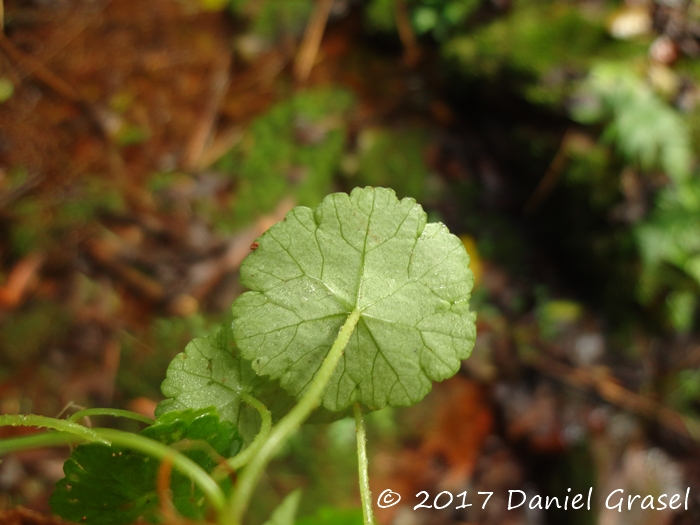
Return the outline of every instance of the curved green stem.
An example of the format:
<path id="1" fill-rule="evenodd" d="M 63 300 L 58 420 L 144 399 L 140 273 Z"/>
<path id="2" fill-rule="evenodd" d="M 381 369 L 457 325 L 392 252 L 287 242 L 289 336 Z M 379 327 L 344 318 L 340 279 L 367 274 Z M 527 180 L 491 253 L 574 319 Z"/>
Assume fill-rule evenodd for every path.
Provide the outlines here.
<path id="1" fill-rule="evenodd" d="M 149 425 L 153 424 L 156 420 L 131 411 L 126 410 L 106 408 L 92 408 L 81 410 L 71 415 L 67 420 L 71 422 L 76 422 L 85 417 L 96 416 L 102 416 L 123 417 L 139 421 Z"/>
<path id="2" fill-rule="evenodd" d="M 171 461 L 174 468 L 192 479 L 193 483 L 199 487 L 216 511 L 221 512 L 225 505 L 225 498 L 221 489 L 205 470 L 192 460 L 174 449 L 157 441 L 140 435 L 113 429 L 95 429 L 99 435 L 109 439 L 113 444 L 138 451 L 164 461 Z"/>
<path id="3" fill-rule="evenodd" d="M 239 478 L 234 488 L 233 497 L 229 500 L 225 514 L 221 516 L 221 521 L 231 525 L 239 525 L 251 499 L 253 492 L 264 469 L 280 446 L 291 436 L 320 404 L 324 392 L 328 383 L 359 320 L 361 311 L 356 309 L 350 315 L 340 330 L 338 335 L 331 348 L 303 396 L 290 412 L 286 414 L 272 430 L 256 455 L 253 456 Z"/>
<path id="4" fill-rule="evenodd" d="M 252 457 L 256 455 L 269 436 L 272 424 L 271 413 L 262 402 L 244 392 L 241 396 L 242 400 L 254 408 L 259 412 L 261 419 L 261 427 L 258 434 L 250 445 L 244 450 L 235 456 L 227 460 L 225 466 L 227 470 L 238 470 L 247 464 Z"/>
<path id="5" fill-rule="evenodd" d="M 93 430 L 73 422 L 66 420 L 59 419 L 36 415 L 0 415 L 0 426 L 27 426 L 48 428 L 74 434 L 81 437 L 86 441 L 91 442 L 96 441 L 110 446 L 110 442 L 103 437 L 101 437 Z"/>
<path id="6" fill-rule="evenodd" d="M 61 432 L 51 432 L 39 435 L 0 441 L 0 453 L 6 453 L 27 448 L 31 446 L 52 446 L 85 442 L 98 442 L 107 446 L 116 445 L 139 451 L 159 459 L 172 461 L 173 467 L 192 479 L 195 484 L 200 488 L 211 504 L 219 512 L 223 511 L 225 504 L 225 498 L 223 492 L 214 480 L 196 463 L 174 449 L 159 442 L 140 435 L 112 429 L 90 429 L 69 421 L 39 416 L 5 415 L 0 417 L 0 425 L 8 426 L 36 426 L 56 429 Z"/>
<path id="7" fill-rule="evenodd" d="M 372 499 L 369 482 L 368 467 L 368 459 L 366 447 L 366 432 L 361 408 L 359 403 L 354 403 L 353 410 L 355 422 L 357 445 L 359 483 L 362 506 L 364 525 L 374 525 L 374 518 L 372 504 Z"/>
<path id="8" fill-rule="evenodd" d="M 73 445 L 83 443 L 85 439 L 74 434 L 66 432 L 56 431 L 58 432 L 46 432 L 25 436 L 0 440 L 0 456 L 14 452 L 31 449 L 68 445 Z"/>

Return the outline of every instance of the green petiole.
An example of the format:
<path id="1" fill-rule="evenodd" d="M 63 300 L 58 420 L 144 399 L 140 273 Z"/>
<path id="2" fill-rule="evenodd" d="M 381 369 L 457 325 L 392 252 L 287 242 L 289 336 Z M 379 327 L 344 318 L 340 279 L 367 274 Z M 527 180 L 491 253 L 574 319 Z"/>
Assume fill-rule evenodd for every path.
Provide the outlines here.
<path id="1" fill-rule="evenodd" d="M 49 428 L 60 431 L 0 441 L 0 455 L 32 447 L 68 445 L 84 442 L 96 442 L 107 446 L 116 445 L 138 451 L 164 461 L 171 461 L 174 467 L 192 480 L 200 489 L 216 511 L 221 512 L 225 505 L 225 498 L 221 489 L 208 473 L 193 461 L 173 448 L 141 435 L 106 428 L 90 429 L 70 421 L 34 415 L 2 415 L 0 419 L 0 426 L 29 426 Z"/>
<path id="2" fill-rule="evenodd" d="M 85 417 L 98 416 L 104 416 L 121 417 L 136 420 L 149 425 L 153 424 L 156 420 L 131 411 L 118 409 L 106 408 L 91 408 L 87 409 L 81 410 L 71 415 L 67 420 L 71 422 L 76 422 Z"/>
<path id="3" fill-rule="evenodd" d="M 357 445 L 358 464 L 359 482 L 362 506 L 364 525 L 374 525 L 374 518 L 372 506 L 372 498 L 369 484 L 368 465 L 368 459 L 366 445 L 367 440 L 362 411 L 359 403 L 353 403 L 353 410 L 355 422 Z"/>
<path id="4" fill-rule="evenodd" d="M 361 310 L 354 309 L 340 330 L 338 335 L 304 395 L 290 412 L 286 414 L 272 430 L 268 437 L 243 471 L 234 488 L 233 496 L 228 502 L 226 511 L 221 517 L 221 523 L 239 525 L 246 511 L 255 488 L 262 473 L 274 454 L 279 448 L 303 423 L 315 409 L 319 406 L 326 387 L 360 318 Z"/>
<path id="5" fill-rule="evenodd" d="M 101 437 L 93 430 L 73 422 L 65 420 L 36 415 L 0 415 L 0 426 L 26 426 L 47 428 L 73 434 L 88 442 L 99 442 L 109 446 L 110 442 L 103 437 Z"/>
<path id="6" fill-rule="evenodd" d="M 259 401 L 248 394 L 244 393 L 241 396 L 242 400 L 254 408 L 259 412 L 261 419 L 261 427 L 259 433 L 250 445 L 244 450 L 227 461 L 225 466 L 231 470 L 238 470 L 247 464 L 253 457 L 257 455 L 259 450 L 264 444 L 268 438 L 271 430 L 272 422 L 270 411 Z"/>

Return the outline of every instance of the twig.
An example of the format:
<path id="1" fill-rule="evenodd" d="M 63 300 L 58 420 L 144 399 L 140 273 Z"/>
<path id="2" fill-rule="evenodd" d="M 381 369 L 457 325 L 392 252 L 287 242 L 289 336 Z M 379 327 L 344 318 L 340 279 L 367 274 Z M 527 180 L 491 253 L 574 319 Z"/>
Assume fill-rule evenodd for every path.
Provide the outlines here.
<path id="1" fill-rule="evenodd" d="M 82 99 L 74 88 L 57 76 L 38 60 L 16 48 L 4 35 L 0 33 L 0 48 L 25 71 L 26 74 L 31 75 L 51 89 L 63 97 L 75 103 L 82 103 Z"/>
<path id="2" fill-rule="evenodd" d="M 26 291 L 29 287 L 44 261 L 44 255 L 37 253 L 29 255 L 18 262 L 11 271 L 4 286 L 0 287 L 0 308 L 12 308 L 18 305 L 21 301 Z"/>
<path id="3" fill-rule="evenodd" d="M 159 501 L 161 513 L 166 518 L 168 522 L 174 522 L 178 516 L 172 499 L 171 480 L 173 463 L 171 458 L 164 458 L 160 464 L 157 472 L 156 483 L 156 489 Z"/>
<path id="4" fill-rule="evenodd" d="M 599 376 L 586 369 L 573 367 L 550 359 L 541 357 L 534 360 L 531 364 L 541 372 L 576 388 L 592 388 L 602 399 L 627 411 L 649 419 L 655 420 L 665 427 L 685 437 L 695 441 L 700 441 L 700 422 L 692 418 L 684 416 L 654 400 L 631 391 L 618 384 L 608 374 Z"/>
<path id="5" fill-rule="evenodd" d="M 241 128 L 237 126 L 232 128 L 224 130 L 218 130 L 217 134 L 207 141 L 204 148 L 199 157 L 198 166 L 199 169 L 205 169 L 211 166 L 222 157 L 243 139 L 244 134 Z"/>
<path id="6" fill-rule="evenodd" d="M 420 51 L 416 37 L 412 27 L 408 10 L 405 0 L 395 0 L 395 15 L 397 30 L 401 41 L 405 49 L 405 62 L 410 66 L 415 65 L 420 57 Z"/>
<path id="7" fill-rule="evenodd" d="M 24 70 L 25 74 L 34 78 L 62 97 L 71 102 L 81 109 L 103 138 L 109 136 L 104 121 L 99 112 L 84 99 L 76 89 L 55 74 L 40 61 L 32 56 L 25 53 L 15 47 L 9 39 L 0 31 L 0 49 L 17 63 L 18 67 Z"/>
<path id="8" fill-rule="evenodd" d="M 205 167 L 202 161 L 205 150 L 210 141 L 212 134 L 221 105 L 229 86 L 229 72 L 231 64 L 231 58 L 229 53 L 222 59 L 217 61 L 215 65 L 211 80 L 211 92 L 209 97 L 209 101 L 200 119 L 188 144 L 183 160 L 183 167 L 187 170 L 201 169 Z"/>
<path id="9" fill-rule="evenodd" d="M 295 79 L 300 83 L 304 83 L 308 78 L 317 56 L 323 35 L 332 6 L 334 0 L 318 0 L 315 8 L 309 21 L 298 53 L 295 61 L 294 70 Z"/>
<path id="10" fill-rule="evenodd" d="M 127 286 L 147 300 L 158 303 L 165 299 L 165 292 L 160 283 L 142 273 L 134 268 L 126 265 L 114 258 L 110 248 L 103 242 L 96 240 L 90 240 L 85 243 L 85 248 L 88 255 L 108 272 L 121 279 Z"/>
<path id="11" fill-rule="evenodd" d="M 571 130 L 567 130 L 562 139 L 559 147 L 550 165 L 527 202 L 524 208 L 524 213 L 527 217 L 535 212 L 542 202 L 551 192 L 554 188 L 565 166 L 568 152 L 567 147 L 570 139 L 572 135 Z"/>

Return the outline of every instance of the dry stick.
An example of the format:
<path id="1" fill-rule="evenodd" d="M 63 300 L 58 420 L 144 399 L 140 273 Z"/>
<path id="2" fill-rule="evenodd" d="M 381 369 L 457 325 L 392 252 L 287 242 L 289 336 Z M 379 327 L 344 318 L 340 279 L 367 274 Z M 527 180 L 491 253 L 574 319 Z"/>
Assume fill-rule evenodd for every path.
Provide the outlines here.
<path id="1" fill-rule="evenodd" d="M 542 202 L 554 188 L 564 168 L 568 153 L 567 148 L 571 135 L 571 130 L 567 130 L 562 139 L 559 147 L 550 165 L 527 202 L 523 211 L 526 216 L 532 215 L 537 209 Z"/>
<path id="2" fill-rule="evenodd" d="M 157 281 L 151 278 L 132 267 L 127 265 L 116 259 L 107 245 L 99 240 L 93 239 L 84 243 L 84 248 L 88 256 L 108 272 L 117 277 L 123 282 L 132 290 L 144 298 L 155 303 L 163 301 L 166 297 L 165 291 L 162 285 Z"/>
<path id="3" fill-rule="evenodd" d="M 183 160 L 183 167 L 187 170 L 203 169 L 207 166 L 202 162 L 204 152 L 211 139 L 220 108 L 229 86 L 229 74 L 231 63 L 231 57 L 229 53 L 222 59 L 217 61 L 214 65 L 214 71 L 211 77 L 211 90 L 208 103 L 200 119 L 188 144 Z"/>
<path id="4" fill-rule="evenodd" d="M 0 286 L 0 309 L 6 308 L 10 309 L 20 304 L 27 290 L 35 279 L 44 261 L 44 255 L 40 253 L 33 253 L 20 260 L 13 268 L 8 275 L 5 285 Z"/>
<path id="5" fill-rule="evenodd" d="M 306 28 L 303 40 L 296 58 L 294 68 L 295 79 L 300 83 L 304 83 L 308 78 L 317 56 L 323 35 L 332 6 L 334 0 L 318 0 L 314 10 Z"/>
<path id="6" fill-rule="evenodd" d="M 172 470 L 173 466 L 171 458 L 164 458 L 161 462 L 157 472 L 156 484 L 156 488 L 160 506 L 161 512 L 168 522 L 172 523 L 176 522 L 177 514 L 172 498 L 171 483 Z"/>
<path id="7" fill-rule="evenodd" d="M 591 388 L 596 391 L 601 398 L 625 410 L 647 418 L 655 420 L 667 428 L 683 436 L 695 441 L 700 441 L 700 422 L 692 418 L 684 416 L 654 400 L 626 389 L 607 377 L 597 377 L 588 370 L 573 367 L 550 359 L 539 357 L 530 364 L 543 373 L 577 388 Z"/>
<path id="8" fill-rule="evenodd" d="M 397 29 L 401 41 L 405 49 L 405 62 L 410 66 L 415 65 L 420 57 L 420 52 L 417 40 L 414 32 L 412 28 L 408 9 L 405 0 L 395 0 L 395 16 Z"/>
<path id="9" fill-rule="evenodd" d="M 55 74 L 50 70 L 41 62 L 32 56 L 25 53 L 15 47 L 10 40 L 7 39 L 4 34 L 0 33 L 0 49 L 13 60 L 23 69 L 26 75 L 30 75 L 64 98 L 71 102 L 81 109 L 90 121 L 104 137 L 108 136 L 102 119 L 97 111 L 85 100 L 81 96 L 76 89 Z"/>
<path id="10" fill-rule="evenodd" d="M 74 88 L 57 76 L 39 61 L 33 57 L 19 50 L 2 34 L 0 34 L 0 48 L 28 74 L 33 76 L 38 80 L 63 97 L 75 103 L 82 103 L 82 100 Z"/>

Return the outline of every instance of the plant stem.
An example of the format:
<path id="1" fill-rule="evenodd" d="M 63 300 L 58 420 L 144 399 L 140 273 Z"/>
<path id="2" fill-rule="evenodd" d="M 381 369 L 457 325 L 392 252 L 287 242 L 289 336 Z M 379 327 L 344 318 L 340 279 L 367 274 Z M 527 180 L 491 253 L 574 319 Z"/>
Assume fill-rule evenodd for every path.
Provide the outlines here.
<path id="1" fill-rule="evenodd" d="M 0 426 L 28 426 L 48 428 L 66 432 L 82 437 L 87 442 L 97 441 L 107 445 L 111 444 L 104 438 L 99 436 L 95 431 L 73 422 L 65 420 L 36 415 L 0 415 Z"/>
<path id="2" fill-rule="evenodd" d="M 220 521 L 230 525 L 239 525 L 246 510 L 258 481 L 264 469 L 280 446 L 294 433 L 320 404 L 327 385 L 359 320 L 361 311 L 355 308 L 351 313 L 344 324 L 324 360 L 303 396 L 290 412 L 286 414 L 272 430 L 270 434 L 257 453 L 243 471 L 236 484 L 226 510 Z"/>
<path id="3" fill-rule="evenodd" d="M 238 470 L 249 462 L 252 457 L 256 455 L 267 439 L 270 433 L 272 424 L 271 415 L 270 411 L 258 400 L 243 392 L 241 396 L 242 400 L 254 408 L 259 412 L 261 419 L 261 427 L 258 434 L 250 445 L 244 450 L 226 462 L 227 469 Z"/>
<path id="4" fill-rule="evenodd" d="M 100 408 L 93 408 L 81 410 L 71 415 L 67 420 L 71 422 L 78 422 L 82 417 L 99 416 L 105 416 L 122 417 L 136 420 L 150 425 L 155 422 L 153 419 L 134 412 L 120 409 Z"/>
<path id="5" fill-rule="evenodd" d="M 93 442 L 98 442 L 106 446 L 115 445 L 139 451 L 164 461 L 172 461 L 173 467 L 192 479 L 193 483 L 199 487 L 215 509 L 220 512 L 224 509 L 225 501 L 224 495 L 217 483 L 196 463 L 174 449 L 157 441 L 140 435 L 112 429 L 89 429 L 77 424 L 64 420 L 32 415 L 5 415 L 0 417 L 0 426 L 34 426 L 58 429 L 61 432 L 51 432 L 36 436 L 0 441 L 0 454 L 6 453 L 27 448 L 29 446 L 52 446 L 77 443 L 82 441 Z"/>
<path id="6" fill-rule="evenodd" d="M 163 461 L 171 461 L 174 468 L 191 478 L 193 483 L 198 486 L 213 507 L 220 513 L 225 507 L 225 498 L 221 489 L 205 470 L 187 456 L 164 444 L 141 435 L 112 429 L 95 429 L 98 434 L 108 439 L 115 445 L 139 451 Z"/>
<path id="7" fill-rule="evenodd" d="M 369 482 L 368 467 L 368 460 L 366 446 L 367 441 L 365 428 L 362 411 L 360 405 L 356 402 L 353 406 L 355 421 L 357 447 L 359 482 L 364 525 L 374 525 L 374 518 L 372 504 L 372 499 Z"/>
<path id="8" fill-rule="evenodd" d="M 59 432 L 44 432 L 32 435 L 8 439 L 0 440 L 0 456 L 14 452 L 31 449 L 67 445 L 72 445 L 84 442 L 85 439 L 76 435 L 71 433 L 58 431 Z"/>

